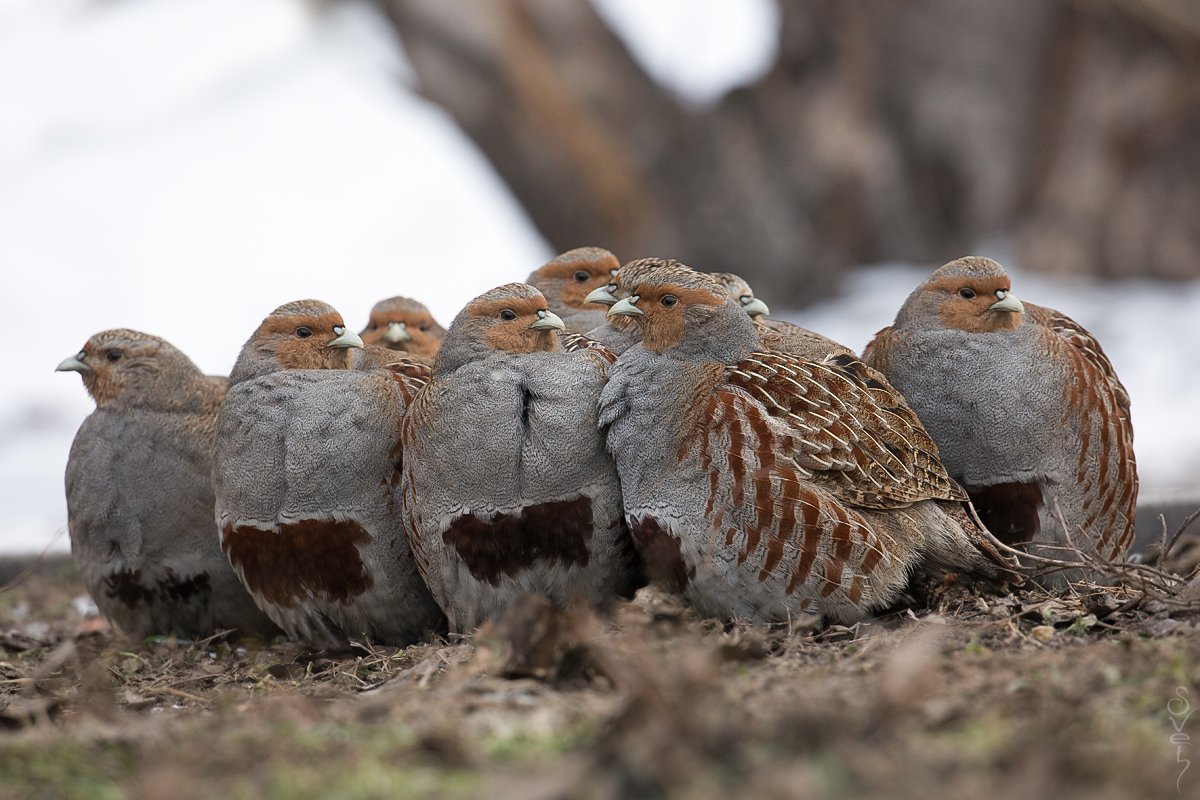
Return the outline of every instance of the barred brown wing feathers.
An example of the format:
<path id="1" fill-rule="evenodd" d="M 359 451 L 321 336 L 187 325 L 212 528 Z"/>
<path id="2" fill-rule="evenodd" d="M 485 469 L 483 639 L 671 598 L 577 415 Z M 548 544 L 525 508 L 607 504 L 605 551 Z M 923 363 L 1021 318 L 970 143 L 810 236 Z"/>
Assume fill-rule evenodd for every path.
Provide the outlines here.
<path id="1" fill-rule="evenodd" d="M 742 390 L 763 404 L 769 416 L 783 422 L 790 431 L 791 458 L 803 469 L 814 474 L 815 480 L 852 504 L 873 508 L 896 508 L 926 499 L 962 500 L 967 497 L 941 466 L 936 447 L 915 415 L 880 375 L 853 357 L 841 355 L 817 362 L 777 353 L 755 353 L 726 371 L 727 384 Z"/>
<path id="2" fill-rule="evenodd" d="M 1066 421 L 1079 426 L 1079 451 L 1076 479 L 1080 491 L 1085 493 L 1081 528 L 1096 535 L 1096 550 L 1105 557 L 1114 558 L 1124 555 L 1131 543 L 1138 483 L 1128 394 L 1116 375 L 1111 363 L 1094 337 L 1074 320 L 1055 310 L 1027 304 L 1031 319 L 1047 328 L 1053 337 L 1050 341 L 1064 343 L 1068 370 L 1064 391 L 1064 412 Z"/>
<path id="3" fill-rule="evenodd" d="M 413 395 L 407 399 L 407 408 L 401 424 L 401 452 L 413 453 L 419 450 L 417 439 L 421 429 L 427 427 L 431 417 L 429 395 L 421 391 L 431 378 L 427 367 L 423 375 L 417 370 L 412 370 L 410 374 L 397 374 L 396 379 L 403 391 L 412 391 Z M 428 584 L 432 578 L 430 561 L 420 534 L 421 529 L 420 506 L 416 501 L 411 472 L 413 459 L 404 458 L 401 468 L 404 472 L 400 485 L 402 494 L 400 509 L 401 522 L 419 573 Z"/>
<path id="4" fill-rule="evenodd" d="M 854 355 L 848 348 L 818 333 L 784 321 L 760 318 L 755 320 L 755 325 L 758 331 L 761 345 L 765 350 L 795 354 L 807 358 L 819 359 L 829 355 Z"/>
<path id="5" fill-rule="evenodd" d="M 916 415 L 897 390 L 890 385 L 882 374 L 853 356 L 838 356 L 830 357 L 827 363 L 847 373 L 865 393 L 868 402 L 859 404 L 854 410 L 855 414 L 863 417 L 863 427 L 868 436 L 873 436 L 893 456 L 906 465 L 905 473 L 915 479 L 923 489 L 920 499 L 931 497 L 940 499 L 967 500 L 967 495 L 958 484 L 949 477 L 941 461 L 937 446 Z"/>
<path id="6" fill-rule="evenodd" d="M 707 504 L 704 514 L 710 537 L 732 551 L 737 566 L 784 595 L 804 595 L 801 611 L 815 606 L 818 597 L 832 606 L 853 607 L 872 595 L 871 575 L 880 564 L 892 568 L 897 544 L 878 534 L 837 492 L 828 490 L 797 458 L 803 447 L 800 436 L 768 411 L 772 397 L 778 405 L 786 399 L 768 382 L 758 403 L 754 394 L 718 383 L 701 408 L 705 422 L 681 447 L 679 459 L 693 461 L 707 476 Z M 807 460 L 836 469 L 848 452 L 811 455 Z M 741 369 L 742 380 L 757 382 L 762 373 Z M 846 462 L 848 468 L 857 468 L 858 462 Z"/>
<path id="7" fill-rule="evenodd" d="M 898 345 L 900 340 L 894 327 L 888 326 L 878 331 L 869 343 L 864 348 L 861 359 L 868 366 L 881 373 L 889 372 L 889 361 L 893 352 Z"/>
<path id="8" fill-rule="evenodd" d="M 431 370 L 430 366 L 420 361 L 406 358 L 402 358 L 383 367 L 391 374 L 393 380 L 401 392 L 406 404 L 411 404 L 419 391 L 431 380 Z"/>
<path id="9" fill-rule="evenodd" d="M 558 334 L 561 349 L 565 352 L 593 352 L 611 364 L 615 363 L 617 359 L 617 354 L 599 342 L 579 333 L 563 331 Z"/>
<path id="10" fill-rule="evenodd" d="M 1100 372 L 1110 387 L 1116 404 L 1128 418 L 1130 406 L 1129 394 L 1119 380 L 1109 359 L 1098 342 L 1083 326 L 1064 314 L 1053 309 L 1026 304 L 1032 319 L 1049 328 Z"/>

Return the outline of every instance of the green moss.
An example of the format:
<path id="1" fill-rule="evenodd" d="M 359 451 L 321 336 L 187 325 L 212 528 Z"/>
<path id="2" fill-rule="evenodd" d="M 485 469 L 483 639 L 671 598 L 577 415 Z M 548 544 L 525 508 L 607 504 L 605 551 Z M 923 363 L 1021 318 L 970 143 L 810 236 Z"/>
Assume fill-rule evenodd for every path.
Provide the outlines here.
<path id="1" fill-rule="evenodd" d="M 463 770 L 450 770 L 429 765 L 388 763 L 361 758 L 351 764 L 340 764 L 333 768 L 310 764 L 278 764 L 273 766 L 265 786 L 244 784 L 233 787 L 227 796 L 255 800 L 265 797 L 280 800 L 298 800 L 335 797 L 351 800 L 386 797 L 390 800 L 425 797 L 462 797 L 472 795 L 482 782 L 479 775 Z"/>
<path id="2" fill-rule="evenodd" d="M 417 738 L 410 728 L 388 724 L 370 725 L 325 722 L 310 725 L 274 724 L 257 729 L 241 739 L 240 752 L 254 764 L 254 770 L 238 772 L 221 791 L 232 798 L 279 798 L 283 800 L 336 797 L 350 799 L 383 797 L 400 799 L 427 796 L 452 797 L 466 795 L 478 787 L 479 777 L 468 770 L 451 768 L 432 763 L 414 746 Z"/>
<path id="3" fill-rule="evenodd" d="M 961 755 L 965 761 L 979 767 L 993 766 L 1010 747 L 1013 733 L 1012 724 L 992 715 L 985 715 L 964 726 L 959 732 L 957 741 Z"/>
<path id="4" fill-rule="evenodd" d="M 484 738 L 479 744 L 482 751 L 489 759 L 508 765 L 517 766 L 530 766 L 555 759 L 559 756 L 585 744 L 592 738 L 593 730 L 588 726 L 580 725 L 566 730 L 546 733 L 517 730 L 508 735 L 495 735 Z"/>
<path id="5" fill-rule="evenodd" d="M 125 796 L 119 785 L 122 778 L 130 773 L 135 763 L 135 755 L 131 747 L 120 743 L 91 741 L 72 736 L 54 742 L 25 740 L 16 743 L 10 742 L 0 749 L 0 791 L 3 795 L 30 798 L 83 798 L 87 800 L 106 800 Z"/>

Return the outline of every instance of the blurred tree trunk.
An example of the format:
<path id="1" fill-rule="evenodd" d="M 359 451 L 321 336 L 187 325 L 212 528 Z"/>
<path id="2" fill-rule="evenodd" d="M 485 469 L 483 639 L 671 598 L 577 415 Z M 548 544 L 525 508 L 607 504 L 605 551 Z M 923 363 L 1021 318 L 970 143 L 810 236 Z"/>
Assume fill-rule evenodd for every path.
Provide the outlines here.
<path id="1" fill-rule="evenodd" d="M 554 248 L 606 245 L 624 259 L 650 255 L 673 256 L 704 270 L 740 272 L 771 300 L 803 302 L 830 292 L 845 266 L 884 259 L 942 263 L 993 237 L 1012 236 L 1018 261 L 1030 268 L 1100 275 L 1200 276 L 1200 4 L 1184 0 L 877 0 L 871 3 L 822 0 L 781 3 L 780 49 L 774 68 L 755 85 L 731 92 L 712 108 L 690 110 L 648 77 L 588 3 L 577 0 L 379 0 L 398 33 L 427 97 L 443 106 L 486 154 Z"/>

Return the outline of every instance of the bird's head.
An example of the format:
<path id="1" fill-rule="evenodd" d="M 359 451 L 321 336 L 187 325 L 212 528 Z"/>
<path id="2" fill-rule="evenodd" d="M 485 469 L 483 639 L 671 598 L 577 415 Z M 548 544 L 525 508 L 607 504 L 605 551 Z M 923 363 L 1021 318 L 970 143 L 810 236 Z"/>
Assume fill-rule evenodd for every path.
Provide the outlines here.
<path id="1" fill-rule="evenodd" d="M 653 274 L 664 265 L 669 263 L 674 264 L 679 263 L 664 259 L 651 258 L 632 261 L 620 267 L 607 284 L 596 289 L 588 296 L 587 300 L 610 308 L 620 301 L 632 295 L 642 279 Z M 610 325 L 618 330 L 630 333 L 641 329 L 633 314 L 608 314 L 607 318 Z M 688 273 L 693 270 L 680 264 Z"/>
<path id="2" fill-rule="evenodd" d="M 593 293 L 613 281 L 620 264 L 612 253 L 602 248 L 594 247 L 584 247 L 571 250 L 559 255 L 529 275 L 527 282 L 543 293 L 550 308 L 565 313 L 572 311 L 603 310 L 596 300 L 590 299 Z"/>
<path id="3" fill-rule="evenodd" d="M 939 268 L 908 298 L 897 317 L 897 323 L 949 328 L 971 332 L 990 332 L 1015 329 L 1020 326 L 1025 312 L 1023 304 L 1011 290 L 1011 280 L 1001 265 L 987 258 L 971 256 L 955 260 Z"/>
<path id="4" fill-rule="evenodd" d="M 89 338 L 78 353 L 65 359 L 56 366 L 56 371 L 79 373 L 89 394 L 100 408 L 119 402 L 130 405 L 151 406 L 181 390 L 179 383 L 201 374 L 198 368 L 180 351 L 161 338 L 129 329 L 113 329 L 100 332 Z"/>
<path id="5" fill-rule="evenodd" d="M 435 355 L 446 330 L 440 326 L 426 307 L 418 301 L 403 297 L 393 297 L 379 302 L 372 308 L 367 326 L 360 332 L 364 345 L 377 345 L 393 350 L 407 352 L 427 358 Z"/>
<path id="6" fill-rule="evenodd" d="M 727 294 L 739 303 L 745 312 L 753 319 L 768 315 L 770 310 L 766 303 L 756 297 L 753 290 L 745 279 L 738 275 L 731 273 L 712 273 L 712 277 L 722 284 Z"/>
<path id="7" fill-rule="evenodd" d="M 266 317 L 243 348 L 231 378 L 233 382 L 281 370 L 302 369 L 349 369 L 351 365 L 350 349 L 363 347 L 362 339 L 346 327 L 342 317 L 333 307 L 323 302 L 311 299 L 291 302 L 279 307 Z"/>
<path id="8" fill-rule="evenodd" d="M 738 302 L 729 297 L 721 283 L 710 275 L 698 272 L 676 261 L 661 259 L 644 259 L 625 265 L 619 273 L 618 287 L 629 293 L 608 310 L 609 318 L 629 318 L 642 327 L 643 335 L 642 348 L 657 352 L 677 349 L 686 344 L 688 348 L 715 358 L 727 358 L 723 354 L 729 345 L 749 344 L 756 339 L 751 321 Z"/>
<path id="9" fill-rule="evenodd" d="M 556 351 L 558 347 L 557 333 L 565 328 L 563 321 L 549 309 L 546 299 L 536 288 L 527 284 L 511 283 L 493 289 L 473 299 L 458 314 L 448 330 L 436 363 L 435 371 L 447 371 L 498 351 L 513 354 Z"/>

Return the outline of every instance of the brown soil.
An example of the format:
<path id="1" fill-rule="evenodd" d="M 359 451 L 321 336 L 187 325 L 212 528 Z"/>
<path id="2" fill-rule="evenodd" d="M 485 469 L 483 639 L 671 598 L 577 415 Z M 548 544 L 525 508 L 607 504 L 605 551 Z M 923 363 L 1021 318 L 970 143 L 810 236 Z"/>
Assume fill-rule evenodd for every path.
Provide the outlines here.
<path id="1" fill-rule="evenodd" d="M 48 560 L 0 595 L 0 797 L 256 797 L 720 798 L 733 797 L 960 797 L 1018 798 L 1200 797 L 1200 769 L 1184 764 L 1200 755 L 1200 716 L 1187 717 L 1200 702 L 1200 633 L 1194 608 L 1126 588 L 1057 595 L 1028 591 L 983 599 L 954 588 L 937 591 L 932 610 L 898 612 L 851 628 L 764 627 L 699 620 L 669 596 L 647 589 L 606 619 L 582 610 L 559 614 L 532 599 L 474 638 L 395 649 L 361 646 L 340 658 L 309 652 L 287 643 L 231 644 L 219 636 L 205 642 L 127 641 L 81 610 L 83 590 L 66 559 Z M 0 561 L 0 582 L 18 570 Z"/>

